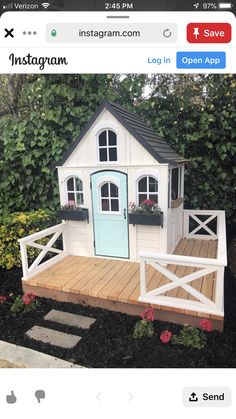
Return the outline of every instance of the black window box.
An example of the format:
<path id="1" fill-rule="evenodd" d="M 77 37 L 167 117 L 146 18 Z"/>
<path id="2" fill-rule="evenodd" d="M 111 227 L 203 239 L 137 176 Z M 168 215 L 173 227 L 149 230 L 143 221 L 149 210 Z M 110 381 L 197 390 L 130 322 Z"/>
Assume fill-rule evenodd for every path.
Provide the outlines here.
<path id="1" fill-rule="evenodd" d="M 81 210 L 66 210 L 62 209 L 58 211 L 58 215 L 59 219 L 64 220 L 78 221 L 82 221 L 87 220 L 89 223 L 89 217 L 88 210 L 89 209 L 85 208 Z"/>
<path id="2" fill-rule="evenodd" d="M 135 224 L 144 225 L 152 225 L 159 226 L 163 227 L 163 212 L 159 213 L 161 214 L 140 214 L 132 213 L 128 214 L 129 225 L 130 224 L 137 225 Z"/>

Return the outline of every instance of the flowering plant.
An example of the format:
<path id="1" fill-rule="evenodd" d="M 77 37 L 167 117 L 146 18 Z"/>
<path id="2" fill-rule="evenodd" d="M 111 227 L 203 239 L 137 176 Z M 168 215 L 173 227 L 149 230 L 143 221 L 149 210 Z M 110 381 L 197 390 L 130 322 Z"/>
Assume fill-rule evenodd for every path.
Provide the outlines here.
<path id="1" fill-rule="evenodd" d="M 150 322 L 154 321 L 154 309 L 152 308 L 146 308 L 140 315 L 142 319 L 148 321 L 152 321 Z"/>
<path id="2" fill-rule="evenodd" d="M 212 326 L 212 322 L 210 320 L 206 319 L 201 319 L 203 320 L 200 320 L 199 324 L 201 329 L 204 331 L 209 332 L 211 332 L 213 327 Z"/>
<path id="3" fill-rule="evenodd" d="M 80 204 L 75 204 L 77 203 L 73 200 L 69 200 L 68 203 L 62 206 L 61 207 L 62 210 L 79 210 L 83 211 L 81 210 L 85 207 L 84 206 Z"/>
<path id="4" fill-rule="evenodd" d="M 0 304 L 3 304 L 7 299 L 7 297 L 5 296 L 0 296 Z"/>
<path id="5" fill-rule="evenodd" d="M 154 309 L 152 308 L 146 308 L 140 315 L 142 319 L 136 323 L 135 328 L 133 333 L 133 337 L 136 339 L 144 337 L 144 336 L 149 337 L 153 336 L 154 332 L 154 327 L 152 322 L 154 321 Z"/>
<path id="6" fill-rule="evenodd" d="M 172 336 L 172 332 L 168 330 L 166 330 L 162 332 L 160 336 L 160 338 L 161 342 L 165 344 L 169 343 L 170 339 L 171 341 Z"/>
<path id="7" fill-rule="evenodd" d="M 36 310 L 40 305 L 40 303 L 36 298 L 35 293 L 34 295 L 31 291 L 27 291 L 21 298 L 21 296 L 17 296 L 14 298 L 13 299 L 14 301 L 11 308 L 11 312 L 16 313 L 22 312 L 24 313 Z"/>
<path id="8" fill-rule="evenodd" d="M 199 328 L 195 328 L 188 326 L 184 326 L 180 332 L 179 335 L 173 335 L 171 341 L 172 344 L 177 345 L 182 345 L 187 347 L 191 347 L 194 349 L 202 349 L 205 347 L 206 343 L 206 336 L 203 331 L 198 329 Z"/>
<path id="9" fill-rule="evenodd" d="M 161 210 L 158 205 L 158 204 L 151 200 L 149 199 L 145 199 L 147 200 L 142 201 L 140 205 L 139 206 L 133 201 L 132 200 L 129 204 L 129 213 L 138 214 L 160 214 Z"/>

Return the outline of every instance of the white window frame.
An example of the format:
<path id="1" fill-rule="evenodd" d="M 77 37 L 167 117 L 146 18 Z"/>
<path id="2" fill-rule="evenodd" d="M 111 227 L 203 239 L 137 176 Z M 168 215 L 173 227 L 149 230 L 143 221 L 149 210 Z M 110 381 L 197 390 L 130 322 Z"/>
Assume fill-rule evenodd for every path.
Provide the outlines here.
<path id="1" fill-rule="evenodd" d="M 159 183 L 160 183 L 157 177 L 153 174 L 147 173 L 140 175 L 139 177 L 136 181 L 136 201 L 138 206 L 139 204 L 139 195 L 146 194 L 147 194 L 147 198 L 145 199 L 150 199 L 149 196 L 150 195 L 157 195 L 158 200 L 157 198 L 158 205 L 160 205 L 160 194 Z M 139 192 L 139 181 L 147 176 L 147 189 L 149 186 L 149 178 L 151 177 L 155 179 L 158 185 L 158 192 L 151 193 L 147 191 L 148 192 Z"/>
<path id="2" fill-rule="evenodd" d="M 103 164 L 108 165 L 114 165 L 118 163 L 119 162 L 118 149 L 118 135 L 115 129 L 114 128 L 106 127 L 107 128 L 102 128 L 97 134 L 97 160 L 98 164 L 103 165 Z M 100 152 L 99 154 L 100 149 L 107 149 L 107 155 L 109 159 L 109 148 L 116 148 L 117 154 L 117 160 L 115 161 L 108 161 L 110 160 L 104 161 L 100 161 Z M 111 131 L 116 135 L 116 146 L 109 146 L 108 137 L 108 132 Z M 106 131 L 106 135 L 107 145 L 105 146 L 99 146 L 99 137 L 102 132 L 103 132 Z"/>
<path id="3" fill-rule="evenodd" d="M 83 203 L 82 201 L 81 205 L 84 205 L 84 190 L 83 180 L 77 175 L 72 174 L 68 176 L 67 177 L 64 181 L 65 185 L 65 204 L 67 204 L 69 200 L 68 198 L 68 194 L 71 193 L 72 193 L 77 197 L 78 194 L 82 194 L 83 199 Z M 73 182 L 74 190 L 72 191 L 70 191 L 69 192 L 67 183 L 71 178 L 73 178 Z M 82 184 L 82 190 L 76 190 L 75 184 L 76 180 L 77 178 Z M 77 203 L 77 198 L 75 201 L 76 205 Z"/>
<path id="4" fill-rule="evenodd" d="M 98 191 L 99 209 L 99 214 L 116 215 L 120 215 L 121 213 L 121 205 L 120 188 L 120 184 L 116 182 L 112 179 L 105 179 L 96 187 L 98 187 Z M 112 182 L 118 189 L 118 198 L 109 196 L 107 197 L 102 197 L 101 193 L 101 189 L 104 184 L 105 184 L 107 183 L 110 185 Z M 108 199 L 110 203 L 111 199 L 117 199 L 118 201 L 119 207 L 119 211 L 103 211 L 102 208 L 102 199 Z M 110 188 L 109 186 L 109 190 L 110 192 Z M 110 207 L 111 209 L 111 206 L 109 203 Z"/>

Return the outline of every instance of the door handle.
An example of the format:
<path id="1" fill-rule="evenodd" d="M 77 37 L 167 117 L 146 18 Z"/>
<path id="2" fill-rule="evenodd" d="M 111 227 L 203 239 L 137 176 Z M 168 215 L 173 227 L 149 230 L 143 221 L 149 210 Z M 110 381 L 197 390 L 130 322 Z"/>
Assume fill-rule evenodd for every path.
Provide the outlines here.
<path id="1" fill-rule="evenodd" d="M 123 211 L 124 219 L 126 219 L 127 218 L 126 213 L 126 209 L 124 207 L 124 213 Z"/>

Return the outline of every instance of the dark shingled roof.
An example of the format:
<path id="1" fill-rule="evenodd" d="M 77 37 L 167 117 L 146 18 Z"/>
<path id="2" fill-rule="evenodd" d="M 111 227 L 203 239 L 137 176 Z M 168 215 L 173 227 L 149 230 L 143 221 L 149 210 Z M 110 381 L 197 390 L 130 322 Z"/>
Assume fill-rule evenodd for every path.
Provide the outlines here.
<path id="1" fill-rule="evenodd" d="M 166 141 L 166 140 L 157 135 L 150 125 L 144 122 L 139 115 L 130 112 L 115 103 L 105 100 L 99 107 L 82 132 L 77 140 L 72 145 L 59 162 L 58 165 L 63 165 L 84 137 L 87 132 L 96 120 L 104 108 L 108 109 L 111 113 L 130 133 L 159 163 L 165 163 L 174 164 L 187 162 L 188 160 L 178 155 L 170 146 Z"/>

